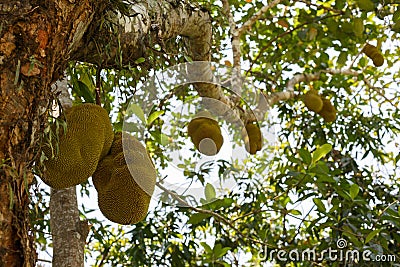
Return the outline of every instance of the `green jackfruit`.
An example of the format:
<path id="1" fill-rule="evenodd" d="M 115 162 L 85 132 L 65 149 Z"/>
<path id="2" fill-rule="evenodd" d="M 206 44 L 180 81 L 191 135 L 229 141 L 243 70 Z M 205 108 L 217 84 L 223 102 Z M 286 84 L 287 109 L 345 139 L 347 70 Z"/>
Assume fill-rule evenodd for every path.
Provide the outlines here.
<path id="1" fill-rule="evenodd" d="M 357 0 L 357 4 L 360 9 L 362 10 L 369 11 L 373 11 L 375 8 L 374 3 L 370 0 Z"/>
<path id="2" fill-rule="evenodd" d="M 147 213 L 152 194 L 154 190 L 156 179 L 156 171 L 152 162 L 144 146 L 136 139 L 128 134 L 124 134 L 124 139 L 121 133 L 117 133 L 114 138 L 114 141 L 111 147 L 110 152 L 105 158 L 101 160 L 95 172 L 92 176 L 94 185 L 98 193 L 98 204 L 101 211 L 105 217 L 114 222 L 127 225 L 136 223 L 143 219 Z"/>
<path id="3" fill-rule="evenodd" d="M 384 57 L 383 56 L 380 52 L 377 47 L 366 43 L 362 51 L 363 52 L 371 59 L 373 60 L 373 64 L 378 67 L 383 65 L 384 61 Z"/>
<path id="4" fill-rule="evenodd" d="M 314 112 L 318 112 L 322 109 L 323 105 L 323 102 L 321 98 L 318 94 L 318 92 L 314 90 L 310 90 L 304 95 L 303 100 L 303 101 L 308 109 L 314 111 Z"/>
<path id="5" fill-rule="evenodd" d="M 323 101 L 323 105 L 322 109 L 317 113 L 321 116 L 322 116 L 326 123 L 327 122 L 333 122 L 336 118 L 336 112 L 337 112 L 335 108 L 330 101 L 330 100 L 323 98 L 322 101 Z"/>
<path id="6" fill-rule="evenodd" d="M 246 150 L 251 154 L 256 154 L 257 151 L 261 150 L 262 146 L 262 135 L 259 126 L 253 123 L 247 123 L 245 127 L 247 134 L 248 140 L 246 137 L 245 140 Z"/>
<path id="7" fill-rule="evenodd" d="M 354 18 L 353 23 L 353 29 L 354 33 L 357 37 L 361 37 L 363 36 L 364 28 L 364 22 L 362 18 Z"/>
<path id="8" fill-rule="evenodd" d="M 95 171 L 100 159 L 107 155 L 110 149 L 114 137 L 112 126 L 107 111 L 98 105 L 92 104 L 84 104 L 70 108 L 65 112 L 67 127 L 66 134 L 61 129 L 58 147 L 59 145 L 59 153 L 53 158 L 51 158 L 52 153 L 50 148 L 44 146 L 43 151 L 48 159 L 44 161 L 45 171 L 42 178 L 45 183 L 55 189 L 62 189 L 77 185 L 87 180 Z"/>
<path id="9" fill-rule="evenodd" d="M 202 153 L 206 155 L 211 156 L 216 155 L 219 151 L 223 144 L 223 138 L 220 127 L 219 128 L 218 122 L 213 119 L 205 117 L 199 117 L 190 121 L 188 125 L 188 134 L 191 138 L 192 141 L 197 149 Z"/>

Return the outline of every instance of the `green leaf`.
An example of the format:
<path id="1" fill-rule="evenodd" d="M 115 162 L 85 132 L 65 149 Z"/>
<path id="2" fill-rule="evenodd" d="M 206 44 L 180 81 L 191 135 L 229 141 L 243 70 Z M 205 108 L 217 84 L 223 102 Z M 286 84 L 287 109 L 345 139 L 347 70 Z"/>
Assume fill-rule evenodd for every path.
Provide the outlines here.
<path id="1" fill-rule="evenodd" d="M 320 199 L 318 198 L 314 198 L 313 201 L 317 207 L 317 208 L 319 211 L 324 213 L 326 210 L 325 206 L 324 205 Z"/>
<path id="2" fill-rule="evenodd" d="M 299 154 L 301 158 L 305 164 L 310 165 L 311 163 L 312 157 L 310 152 L 304 149 L 300 149 L 299 152 Z"/>
<path id="3" fill-rule="evenodd" d="M 391 29 L 396 32 L 398 32 L 396 33 L 400 32 L 400 20 L 398 21 L 392 25 Z"/>
<path id="4" fill-rule="evenodd" d="M 200 243 L 204 248 L 207 253 L 211 254 L 212 252 L 212 250 L 210 246 L 205 242 L 200 242 Z"/>
<path id="5" fill-rule="evenodd" d="M 214 254 L 215 259 L 216 258 L 220 258 L 224 256 L 231 248 L 229 247 L 222 247 L 222 245 L 221 244 L 217 244 L 214 248 L 213 250 Z"/>
<path id="6" fill-rule="evenodd" d="M 166 134 L 161 134 L 160 137 L 160 144 L 164 146 L 168 145 L 170 142 L 169 136 L 165 135 Z"/>
<path id="7" fill-rule="evenodd" d="M 199 213 L 195 213 L 191 215 L 190 218 L 187 223 L 189 224 L 193 224 L 195 225 L 200 223 L 204 220 L 212 216 L 209 214 Z"/>
<path id="8" fill-rule="evenodd" d="M 392 20 L 394 22 L 396 22 L 400 20 L 400 10 L 399 8 L 393 13 Z"/>
<path id="9" fill-rule="evenodd" d="M 145 62 L 145 58 L 141 57 L 137 59 L 136 59 L 134 63 L 136 64 L 140 64 L 144 62 Z"/>
<path id="10" fill-rule="evenodd" d="M 339 54 L 339 56 L 337 60 L 337 64 L 340 66 L 342 66 L 346 64 L 347 60 L 348 53 L 343 51 Z"/>
<path id="11" fill-rule="evenodd" d="M 165 113 L 162 109 L 161 111 L 156 111 L 150 114 L 147 120 L 147 125 L 151 125 L 154 121 L 155 120 Z"/>
<path id="12" fill-rule="evenodd" d="M 312 164 L 314 164 L 323 157 L 327 155 L 332 149 L 332 145 L 330 144 L 325 144 L 315 150 L 312 155 Z"/>
<path id="13" fill-rule="evenodd" d="M 216 192 L 215 189 L 212 184 L 208 183 L 207 183 L 205 187 L 205 191 L 204 191 L 207 202 L 208 201 L 214 200 L 216 196 Z"/>
<path id="14" fill-rule="evenodd" d="M 369 243 L 381 230 L 382 229 L 378 229 L 371 231 L 367 236 L 365 240 L 365 244 Z"/>
<path id="15" fill-rule="evenodd" d="M 145 115 L 142 109 L 139 105 L 135 104 L 131 104 L 127 110 L 128 116 L 135 115 L 144 123 L 146 122 Z"/>
<path id="16" fill-rule="evenodd" d="M 75 92 L 80 96 L 83 97 L 84 101 L 88 103 L 95 103 L 95 98 L 92 92 L 89 87 L 85 83 L 81 81 L 77 81 L 77 83 L 79 87 L 79 92 Z"/>
<path id="17" fill-rule="evenodd" d="M 290 212 L 289 213 L 296 216 L 301 216 L 302 215 L 301 211 L 293 209 L 288 211 Z"/>
<path id="18" fill-rule="evenodd" d="M 349 193 L 351 198 L 354 199 L 356 198 L 359 192 L 359 186 L 356 184 L 352 184 L 350 187 Z"/>

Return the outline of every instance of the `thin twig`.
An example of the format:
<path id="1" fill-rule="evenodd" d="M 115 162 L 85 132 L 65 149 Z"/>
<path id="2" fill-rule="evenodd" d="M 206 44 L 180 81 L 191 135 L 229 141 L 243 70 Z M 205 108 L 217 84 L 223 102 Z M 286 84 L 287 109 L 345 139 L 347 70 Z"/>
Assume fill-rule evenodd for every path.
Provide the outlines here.
<path id="1" fill-rule="evenodd" d="M 178 194 L 169 190 L 163 186 L 158 182 L 157 181 L 156 185 L 165 192 L 171 195 L 174 199 L 178 201 L 178 203 L 190 209 L 199 213 L 211 215 L 212 217 L 218 221 L 223 223 L 228 226 L 238 234 L 242 240 L 247 240 L 260 244 L 271 246 L 262 241 L 257 240 L 244 235 L 234 224 L 225 217 L 221 215 L 210 210 L 207 210 L 195 207 L 191 205 L 180 197 Z"/>

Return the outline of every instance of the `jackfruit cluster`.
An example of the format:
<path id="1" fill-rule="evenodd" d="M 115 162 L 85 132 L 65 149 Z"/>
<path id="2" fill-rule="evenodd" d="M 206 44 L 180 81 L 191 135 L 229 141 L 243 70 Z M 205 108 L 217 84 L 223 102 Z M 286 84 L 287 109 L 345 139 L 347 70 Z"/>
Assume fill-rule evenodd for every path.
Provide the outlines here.
<path id="1" fill-rule="evenodd" d="M 262 146 L 262 137 L 260 129 L 258 125 L 254 123 L 247 123 L 245 127 L 247 135 L 247 139 L 245 136 L 245 139 L 244 137 L 246 150 L 251 154 L 256 154 L 256 152 L 261 150 Z"/>
<path id="2" fill-rule="evenodd" d="M 335 120 L 337 111 L 330 101 L 319 95 L 317 91 L 312 89 L 313 90 L 308 91 L 303 97 L 303 101 L 306 106 L 309 110 L 313 111 L 320 115 L 324 120 L 326 122 L 331 122 Z"/>
<path id="3" fill-rule="evenodd" d="M 374 66 L 378 67 L 383 65 L 384 61 L 384 57 L 383 56 L 380 52 L 377 47 L 367 43 L 366 44 L 362 50 L 363 53 L 371 59 L 372 59 Z"/>
<path id="4" fill-rule="evenodd" d="M 135 138 L 128 134 L 116 133 L 109 153 L 100 161 L 96 170 L 92 176 L 94 186 L 98 193 L 98 204 L 101 211 L 105 217 L 111 221 L 121 224 L 127 225 L 136 223 L 142 220 L 146 216 L 151 198 L 155 187 L 156 179 L 156 170 L 144 146 Z"/>
<path id="5" fill-rule="evenodd" d="M 206 115 L 192 119 L 189 123 L 187 128 L 188 134 L 191 138 L 191 139 L 198 151 L 199 151 L 203 154 L 210 156 L 216 155 L 220 150 L 223 144 L 223 137 L 221 133 L 221 130 L 219 126 L 217 121 L 211 118 Z"/>
<path id="6" fill-rule="evenodd" d="M 67 126 L 66 133 L 61 128 L 58 145 L 59 151 L 52 159 L 52 150 L 48 147 L 43 148 L 44 153 L 48 159 L 44 161 L 45 171 L 42 180 L 51 187 L 57 189 L 62 189 L 77 185 L 87 180 L 96 170 L 99 160 L 106 156 L 110 149 L 114 135 L 112 127 L 107 111 L 95 104 L 84 104 L 70 108 L 65 111 L 65 115 Z M 55 142 L 52 147 L 57 147 Z"/>

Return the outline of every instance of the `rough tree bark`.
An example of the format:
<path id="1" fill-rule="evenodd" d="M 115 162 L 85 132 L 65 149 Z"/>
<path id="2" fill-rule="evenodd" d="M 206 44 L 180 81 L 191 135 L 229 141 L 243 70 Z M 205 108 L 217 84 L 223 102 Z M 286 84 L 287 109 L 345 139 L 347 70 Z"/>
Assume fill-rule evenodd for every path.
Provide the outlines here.
<path id="1" fill-rule="evenodd" d="M 53 251 L 52 266 L 78 267 L 84 267 L 84 250 L 86 238 L 89 230 L 87 221 L 81 221 L 79 217 L 79 211 L 77 207 L 77 202 L 76 187 L 72 187 L 67 189 L 57 190 L 51 189 L 50 211 L 51 217 L 50 224 L 52 232 L 53 246 Z"/>
<path id="2" fill-rule="evenodd" d="M 33 236 L 31 232 L 28 218 L 29 186 L 34 178 L 30 170 L 36 155 L 37 148 L 36 144 L 40 142 L 40 134 L 43 130 L 47 116 L 46 112 L 51 96 L 50 85 L 62 73 L 68 62 L 71 53 L 76 49 L 75 42 L 86 28 L 92 21 L 93 15 L 102 12 L 101 8 L 106 8 L 98 1 L 82 0 L 78 6 L 70 1 L 55 0 L 51 1 L 16 1 L 0 0 L 0 159 L 0 266 L 12 267 L 17 266 L 35 266 L 36 258 Z"/>
<path id="3" fill-rule="evenodd" d="M 30 230 L 28 215 L 29 187 L 34 178 L 31 172 L 31 168 L 37 154 L 40 138 L 46 124 L 48 106 L 53 96 L 51 92 L 51 84 L 60 77 L 71 59 L 92 62 L 107 66 L 115 66 L 117 52 L 115 35 L 110 36 L 108 29 L 104 32 L 100 31 L 103 18 L 112 17 L 110 10 L 115 9 L 111 4 L 117 2 L 106 0 L 83 0 L 78 3 L 74 0 L 51 0 L 47 1 L 31 0 L 12 1 L 0 0 L 0 267 L 35 266 L 36 258 L 33 236 Z M 123 60 L 132 63 L 136 59 L 143 56 L 149 44 L 149 40 L 157 40 L 161 42 L 166 39 L 175 37 L 180 34 L 187 37 L 189 47 L 194 47 L 194 59 L 209 57 L 211 28 L 209 14 L 188 2 L 171 0 L 159 1 L 148 0 L 134 6 L 133 12 L 140 13 L 133 17 L 125 16 L 119 18 L 120 29 L 124 29 L 119 36 L 122 44 L 119 51 L 124 55 Z M 99 45 L 104 45 L 102 52 L 110 43 L 113 49 L 107 52 L 107 57 L 99 56 Z M 110 40 L 106 45 L 103 40 Z"/>

